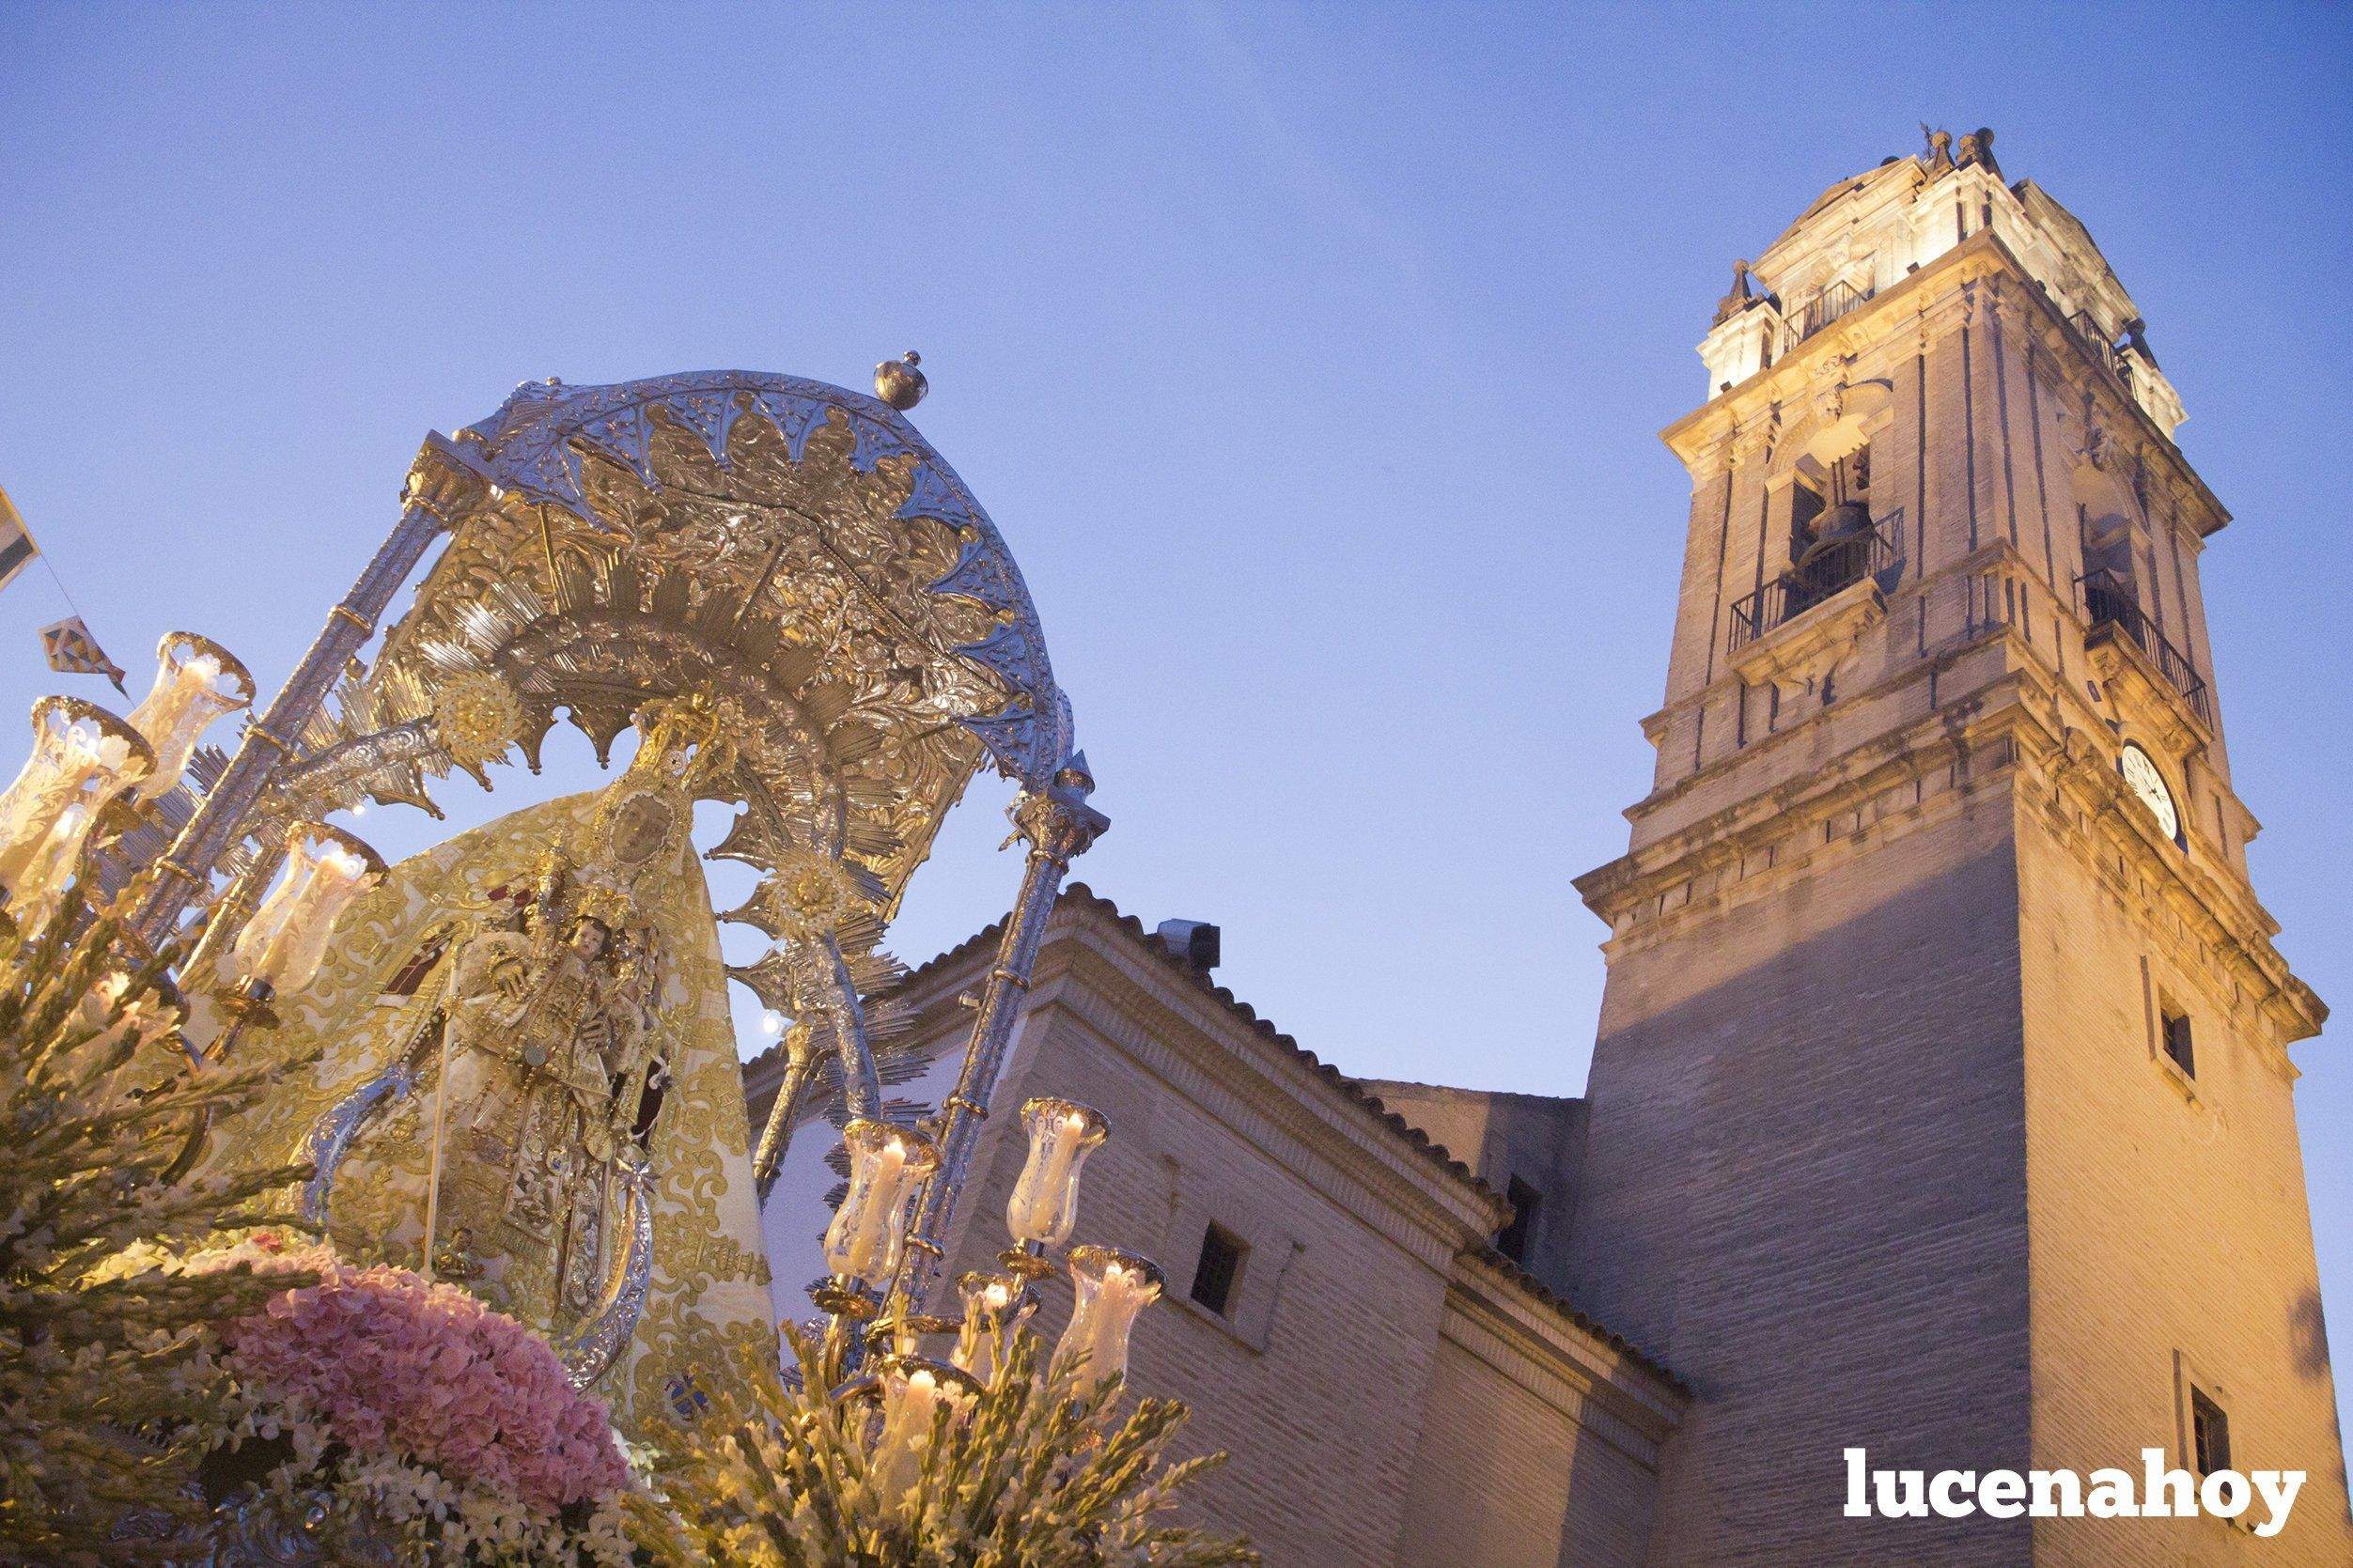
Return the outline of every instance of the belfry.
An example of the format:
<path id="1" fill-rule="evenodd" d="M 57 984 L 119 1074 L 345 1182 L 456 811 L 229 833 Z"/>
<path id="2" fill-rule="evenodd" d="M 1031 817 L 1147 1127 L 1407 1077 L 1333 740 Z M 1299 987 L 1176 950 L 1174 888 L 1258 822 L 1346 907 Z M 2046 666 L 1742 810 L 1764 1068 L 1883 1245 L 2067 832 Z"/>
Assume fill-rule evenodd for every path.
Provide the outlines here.
<path id="1" fill-rule="evenodd" d="M 1842 1449 L 1927 1470 L 2111 1467 L 2161 1445 L 2183 1468 L 2305 1467 L 2313 1486 L 2271 1561 L 2353 1558 L 2286 1047 L 2317 1032 L 2326 1011 L 2278 954 L 2246 866 L 2256 820 L 2233 788 L 2199 574 L 2200 554 L 2229 518 L 2173 440 L 2183 412 L 2132 301 L 2080 222 L 2030 179 L 2005 182 L 1983 130 L 1836 182 L 1734 281 L 1702 346 L 1707 400 L 1664 433 L 1693 484 L 1664 705 L 1643 722 L 1657 763 L 1626 854 L 1578 884 L 1609 928 L 1608 971 L 1564 1284 L 1579 1304 L 1677 1371 L 1695 1397 L 1662 1458 L 1651 1562 L 2205 1562 L 2220 1548 L 2220 1520 L 1847 1519 L 1832 1506 Z"/>

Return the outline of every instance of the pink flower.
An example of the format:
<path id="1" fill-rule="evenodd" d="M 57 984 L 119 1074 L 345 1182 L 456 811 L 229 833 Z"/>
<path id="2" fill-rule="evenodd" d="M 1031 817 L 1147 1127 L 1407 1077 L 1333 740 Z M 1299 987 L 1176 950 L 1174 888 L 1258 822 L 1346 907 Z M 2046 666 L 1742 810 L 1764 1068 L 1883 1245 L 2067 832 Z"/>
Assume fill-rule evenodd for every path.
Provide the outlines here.
<path id="1" fill-rule="evenodd" d="M 627 1472 L 602 1404 L 571 1389 L 553 1349 L 521 1323 L 489 1309 L 464 1291 L 390 1266 L 353 1267 L 322 1247 L 292 1248 L 273 1235 L 192 1265 L 206 1270 L 245 1262 L 257 1272 L 315 1271 L 320 1282 L 273 1296 L 260 1311 L 222 1327 L 230 1365 L 249 1384 L 282 1400 L 298 1400 L 319 1415 L 335 1439 L 357 1452 L 394 1452 L 436 1467 L 460 1483 L 506 1494 L 537 1512 L 552 1514 L 569 1503 L 602 1498 L 627 1484 Z"/>

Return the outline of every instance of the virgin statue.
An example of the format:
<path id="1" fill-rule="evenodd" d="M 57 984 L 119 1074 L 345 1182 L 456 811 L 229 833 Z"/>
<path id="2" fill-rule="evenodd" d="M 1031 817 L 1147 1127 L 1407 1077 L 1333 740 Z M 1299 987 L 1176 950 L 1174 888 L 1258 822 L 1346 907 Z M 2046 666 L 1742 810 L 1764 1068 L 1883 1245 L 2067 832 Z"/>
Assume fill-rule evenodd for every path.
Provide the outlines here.
<path id="1" fill-rule="evenodd" d="M 348 1256 L 417 1269 L 465 1287 L 549 1337 L 581 1386 L 596 1383 L 626 1425 L 695 1405 L 715 1367 L 769 1347 L 767 1281 L 748 1166 L 740 1071 L 715 917 L 690 835 L 696 760 L 716 738 L 709 715 L 688 708 L 646 716 L 638 756 L 606 790 L 527 808 L 401 862 L 339 921 L 325 967 L 301 996 L 281 1000 L 285 1033 L 320 1043 L 320 1063 L 285 1081 L 223 1141 L 264 1158 L 283 1150 L 316 1166 L 300 1205 Z"/>
<path id="2" fill-rule="evenodd" d="M 658 1111 L 664 1070 L 653 1001 L 660 982 L 646 929 L 627 922 L 627 895 L 596 886 L 575 900 L 563 897 L 563 872 L 543 877 L 526 930 L 485 929 L 456 942 L 437 975 L 443 1001 L 428 1029 L 438 1027 L 436 1082 L 429 1086 L 432 1126 L 426 1232 L 437 1269 L 465 1279 L 495 1304 L 525 1320 L 560 1330 L 594 1308 L 612 1265 L 605 1245 L 626 1176 L 643 1163 L 643 1141 Z"/>

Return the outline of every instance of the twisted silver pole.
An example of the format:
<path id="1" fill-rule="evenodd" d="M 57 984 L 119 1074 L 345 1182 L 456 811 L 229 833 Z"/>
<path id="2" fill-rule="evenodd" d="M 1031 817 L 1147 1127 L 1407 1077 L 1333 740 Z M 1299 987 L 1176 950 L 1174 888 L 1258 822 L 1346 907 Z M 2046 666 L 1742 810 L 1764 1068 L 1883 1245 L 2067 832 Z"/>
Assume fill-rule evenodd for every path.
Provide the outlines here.
<path id="1" fill-rule="evenodd" d="M 134 889 L 125 919 L 126 933 L 151 952 L 168 939 L 182 910 L 202 893 L 218 860 L 239 838 L 251 813 L 293 753 L 299 732 L 322 703 L 350 660 L 375 631 L 378 618 L 434 538 L 478 501 L 488 489 L 487 477 L 471 458 L 439 434 L 429 436 L 410 474 L 402 516 L 263 714 L 248 722 L 235 754 L 166 852 L 151 864 L 142 886 Z"/>
<path id="2" fill-rule="evenodd" d="M 850 1118 L 880 1119 L 881 1108 L 879 1076 L 868 1041 L 863 1004 L 836 939 L 828 934 L 815 945 L 815 988 L 818 1004 L 831 1022 L 841 1067 L 846 1108 Z"/>
<path id="3" fill-rule="evenodd" d="M 970 1171 L 972 1157 L 1058 893 L 1070 862 L 1108 829 L 1108 817 L 1085 802 L 1093 782 L 1077 765 L 1067 765 L 1048 792 L 1023 795 L 1010 813 L 1021 835 L 1030 846 L 1020 892 L 1002 936 L 997 955 L 979 998 L 968 1049 L 954 1091 L 945 1101 L 940 1136 L 941 1164 L 919 1196 L 893 1299 L 894 1311 L 919 1312 L 932 1293 L 944 1264 L 944 1239 Z"/>
<path id="4" fill-rule="evenodd" d="M 798 1105 L 816 1071 L 817 1054 L 806 1020 L 796 1020 L 782 1042 L 786 1056 L 786 1066 L 754 1157 L 753 1169 L 756 1186 L 764 1198 L 788 1148 Z"/>

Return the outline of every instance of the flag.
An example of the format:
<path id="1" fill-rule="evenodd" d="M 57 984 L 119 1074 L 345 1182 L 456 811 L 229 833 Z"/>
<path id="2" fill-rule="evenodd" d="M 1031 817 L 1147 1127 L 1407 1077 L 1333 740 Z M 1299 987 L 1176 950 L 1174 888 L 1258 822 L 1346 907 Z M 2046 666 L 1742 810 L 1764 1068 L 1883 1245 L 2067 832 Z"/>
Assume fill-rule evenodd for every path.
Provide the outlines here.
<path id="1" fill-rule="evenodd" d="M 84 621 L 77 614 L 41 628 L 39 634 L 50 668 L 60 673 L 103 675 L 127 697 L 123 670 L 113 663 L 94 639 Z"/>
<path id="2" fill-rule="evenodd" d="M 32 559 L 38 551 L 23 522 L 4 491 L 0 489 L 0 588 L 4 588 Z"/>

